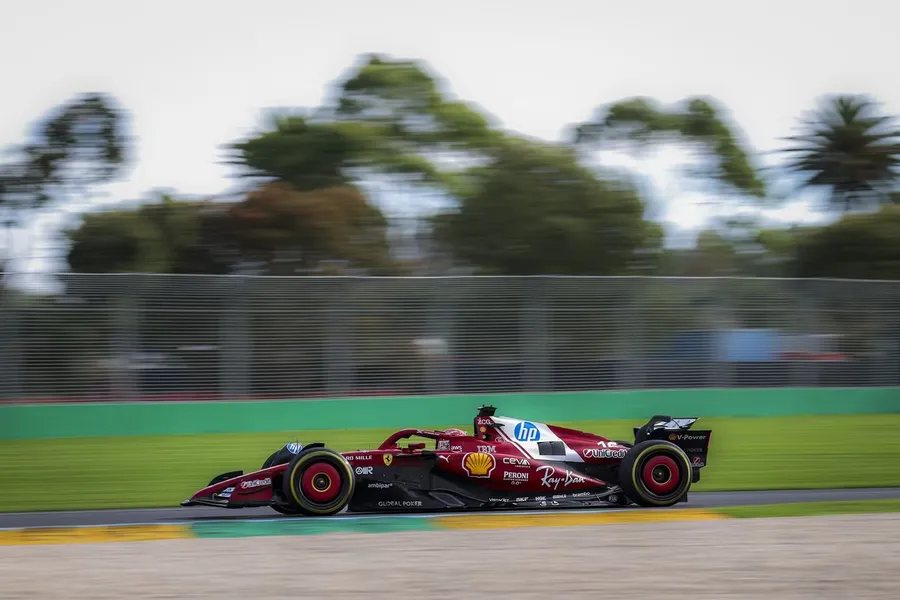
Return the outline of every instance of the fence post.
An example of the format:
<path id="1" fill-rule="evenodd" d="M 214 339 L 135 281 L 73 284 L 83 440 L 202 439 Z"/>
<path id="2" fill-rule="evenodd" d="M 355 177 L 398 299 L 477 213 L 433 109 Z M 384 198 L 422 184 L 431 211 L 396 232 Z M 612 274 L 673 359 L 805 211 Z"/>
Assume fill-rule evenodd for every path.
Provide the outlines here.
<path id="1" fill-rule="evenodd" d="M 551 380 L 549 370 L 549 352 L 551 320 L 548 310 L 545 279 L 541 278 L 526 279 L 524 309 L 521 314 L 521 320 L 520 329 L 523 337 L 525 374 L 524 379 L 524 392 L 551 391 Z"/>
<path id="2" fill-rule="evenodd" d="M 250 334 L 248 309 L 249 305 L 248 296 L 252 289 L 251 280 L 244 276 L 237 275 L 224 277 L 221 287 L 225 308 L 219 319 L 221 351 L 219 355 L 219 395 L 221 399 L 228 400 L 247 399 L 250 395 L 250 374 L 252 340 Z"/>
<path id="3" fill-rule="evenodd" d="M 889 318 L 891 326 L 887 332 L 889 343 L 888 371 L 891 375 L 884 384 L 893 386 L 900 385 L 900 287 L 897 283 L 883 284 L 890 287 L 889 295 Z"/>
<path id="4" fill-rule="evenodd" d="M 0 355 L 0 399 L 14 401 L 21 399 L 20 378 L 20 361 L 21 351 L 19 343 L 18 311 L 13 298 L 13 292 L 9 289 L 8 278 L 0 275 L 0 347 L 2 351 Z"/>
<path id="5" fill-rule="evenodd" d="M 795 304 L 795 321 L 800 324 L 801 335 L 797 336 L 801 341 L 799 348 L 805 348 L 811 335 L 819 332 L 819 325 L 822 321 L 818 319 L 821 308 L 818 300 L 820 292 L 817 280 L 811 280 L 807 283 L 801 280 L 797 282 L 798 286 L 797 300 Z M 814 361 L 794 359 L 793 379 L 797 386 L 815 386 L 818 382 L 818 363 Z M 797 348 L 797 342 L 794 342 L 794 348 Z"/>
<path id="6" fill-rule="evenodd" d="M 333 294 L 329 294 L 325 300 L 328 304 L 325 327 L 326 331 L 325 349 L 326 391 L 330 397 L 351 395 L 354 385 L 354 365 L 352 331 L 350 324 L 353 316 L 349 300 L 354 294 L 353 281 L 334 278 L 331 282 L 336 288 Z"/>
<path id="7" fill-rule="evenodd" d="M 456 388 L 454 362 L 456 342 L 456 324 L 454 307 L 456 299 L 454 280 L 434 279 L 429 291 L 427 334 L 434 344 L 434 348 L 424 353 L 424 358 L 427 362 L 426 373 L 426 389 L 428 394 L 453 394 Z"/>
<path id="8" fill-rule="evenodd" d="M 874 328 L 866 328 L 870 330 L 875 329 L 875 365 L 874 381 L 870 381 L 869 385 L 880 386 L 890 386 L 900 383 L 898 376 L 898 348 L 900 348 L 900 321 L 896 308 L 898 299 L 894 298 L 895 285 L 890 282 L 872 282 L 869 286 L 873 291 L 867 296 L 873 300 L 875 314 L 874 323 Z"/>
<path id="9" fill-rule="evenodd" d="M 622 332 L 625 350 L 625 358 L 618 363 L 623 366 L 623 375 L 620 379 L 621 387 L 625 389 L 641 389 L 645 384 L 645 368 L 646 340 L 647 334 L 646 321 L 642 317 L 648 309 L 645 303 L 650 301 L 648 281 L 653 281 L 645 277 L 638 277 L 625 280 L 628 284 L 628 292 L 624 296 L 628 301 L 625 306 L 621 308 L 621 318 Z"/>
<path id="10" fill-rule="evenodd" d="M 113 399 L 117 401 L 135 401 L 140 393 L 140 386 L 135 380 L 135 373 L 131 363 L 138 358 L 139 344 L 139 333 L 137 325 L 137 318 L 139 307 L 135 297 L 136 278 L 141 275 L 122 275 L 120 280 L 124 284 L 116 287 L 111 294 L 112 305 L 112 363 L 114 367 L 112 377 Z"/>
<path id="11" fill-rule="evenodd" d="M 726 332 L 730 334 L 735 327 L 740 327 L 734 314 L 735 310 L 728 301 L 730 289 L 739 289 L 744 282 L 735 280 L 729 277 L 712 279 L 713 292 L 710 299 L 712 304 L 712 321 L 707 323 L 706 331 L 711 331 L 713 347 L 708 356 L 712 373 L 710 386 L 714 388 L 733 387 L 736 382 L 734 375 L 736 369 L 734 364 L 726 359 L 726 348 L 723 346 Z"/>

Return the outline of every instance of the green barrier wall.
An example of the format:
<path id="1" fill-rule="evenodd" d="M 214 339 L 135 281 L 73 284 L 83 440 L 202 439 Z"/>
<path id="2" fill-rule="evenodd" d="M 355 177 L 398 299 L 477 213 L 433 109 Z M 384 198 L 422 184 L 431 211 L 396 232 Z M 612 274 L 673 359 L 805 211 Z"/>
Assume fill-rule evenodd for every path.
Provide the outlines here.
<path id="1" fill-rule="evenodd" d="M 759 417 L 814 414 L 873 414 L 900 413 L 900 388 L 780 388 L 776 389 L 720 389 L 445 396 L 232 402 L 128 403 L 53 405 L 13 405 L 0 407 L 0 439 L 27 439 L 217 433 L 253 433 L 294 430 L 381 428 L 459 424 L 471 422 L 478 404 L 492 404 L 498 407 L 498 414 L 543 421 L 574 421 L 624 419 L 644 420 L 654 415 L 717 417 Z"/>

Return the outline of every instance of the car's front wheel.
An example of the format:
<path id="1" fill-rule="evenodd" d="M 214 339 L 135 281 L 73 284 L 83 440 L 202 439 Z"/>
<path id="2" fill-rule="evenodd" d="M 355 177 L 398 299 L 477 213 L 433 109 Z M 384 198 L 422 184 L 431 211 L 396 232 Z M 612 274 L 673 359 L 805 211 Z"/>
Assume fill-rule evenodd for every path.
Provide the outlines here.
<path id="1" fill-rule="evenodd" d="M 659 440 L 647 440 L 636 445 L 628 451 L 620 466 L 619 473 L 619 483 L 621 488 L 634 503 L 644 507 L 662 507 L 671 506 L 682 500 L 688 492 L 692 481 L 692 468 L 689 458 L 681 448 L 667 441 Z"/>
<path id="2" fill-rule="evenodd" d="M 328 516 L 338 513 L 348 505 L 355 488 L 355 480 L 352 468 L 342 455 L 326 448 L 315 447 L 301 452 L 292 459 L 285 470 L 282 484 L 284 496 L 290 509 L 296 509 L 299 513 L 314 516 Z"/>

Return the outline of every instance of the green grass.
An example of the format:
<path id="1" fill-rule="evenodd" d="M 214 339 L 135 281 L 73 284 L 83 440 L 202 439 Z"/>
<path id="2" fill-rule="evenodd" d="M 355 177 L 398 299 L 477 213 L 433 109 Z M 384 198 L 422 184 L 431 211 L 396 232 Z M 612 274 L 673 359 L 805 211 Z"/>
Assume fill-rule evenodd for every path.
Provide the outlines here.
<path id="1" fill-rule="evenodd" d="M 81 438 L 0 442 L 0 511 L 76 509 L 119 507 L 173 506 L 221 472 L 237 469 L 251 470 L 259 468 L 266 457 L 286 441 L 322 441 L 339 452 L 376 446 L 393 431 L 389 430 L 338 430 L 288 433 L 161 436 L 134 438 Z M 713 433 L 709 462 L 695 490 L 733 490 L 900 486 L 900 437 L 894 433 L 900 428 L 900 415 L 863 415 L 855 416 L 819 416 L 702 420 L 696 427 L 710 427 Z M 635 421 L 560 423 L 620 439 L 630 439 Z M 471 422 L 463 427 L 471 431 Z"/>
<path id="2" fill-rule="evenodd" d="M 815 516 L 849 514 L 880 513 L 887 513 L 900 512 L 900 499 L 883 499 L 879 500 L 799 503 L 733 507 L 714 509 L 714 512 L 737 518 L 793 517 L 802 516 Z"/>

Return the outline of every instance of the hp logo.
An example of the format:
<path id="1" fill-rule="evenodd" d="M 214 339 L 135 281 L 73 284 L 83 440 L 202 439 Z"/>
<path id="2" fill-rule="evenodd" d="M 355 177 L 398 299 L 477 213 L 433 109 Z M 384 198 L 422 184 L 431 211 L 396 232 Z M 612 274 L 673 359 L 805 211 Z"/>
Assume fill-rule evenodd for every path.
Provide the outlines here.
<path id="1" fill-rule="evenodd" d="M 521 422 L 514 427 L 514 436 L 518 441 L 527 442 L 532 442 L 540 440 L 540 433 L 537 427 L 533 424 L 529 422 Z"/>

